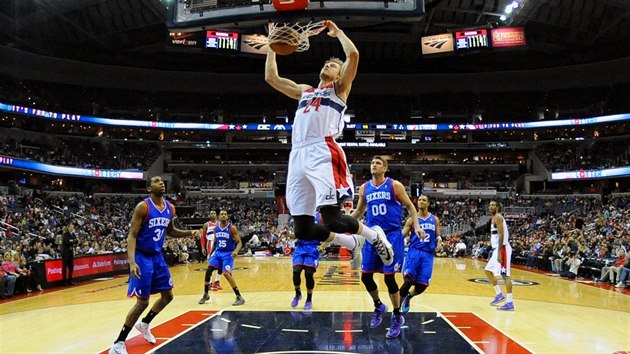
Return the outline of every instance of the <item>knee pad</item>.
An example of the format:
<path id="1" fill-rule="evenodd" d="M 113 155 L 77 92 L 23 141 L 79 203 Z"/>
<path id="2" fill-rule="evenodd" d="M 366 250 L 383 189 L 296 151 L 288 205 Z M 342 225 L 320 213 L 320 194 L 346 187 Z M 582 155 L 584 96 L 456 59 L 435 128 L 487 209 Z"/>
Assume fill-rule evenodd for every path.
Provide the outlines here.
<path id="1" fill-rule="evenodd" d="M 388 274 L 384 276 L 384 281 L 388 289 L 388 293 L 390 294 L 394 294 L 398 292 L 399 288 L 397 282 L 396 284 L 395 275 L 393 274 Z"/>
<path id="2" fill-rule="evenodd" d="M 208 283 L 210 282 L 213 269 L 213 268 L 208 267 L 206 270 L 204 280 L 207 284 Z"/>
<path id="3" fill-rule="evenodd" d="M 300 239 L 309 240 L 314 240 L 323 241 L 327 240 L 329 236 L 329 232 L 326 226 L 314 223 L 314 217 L 309 215 L 299 215 L 294 217 L 294 230 L 296 238 Z"/>
<path id="4" fill-rule="evenodd" d="M 357 220 L 351 216 L 343 214 L 337 205 L 333 205 L 331 206 L 325 206 L 320 208 L 320 212 L 324 223 L 329 230 L 336 233 L 354 233 L 358 232 L 359 228 L 359 224 Z"/>
<path id="5" fill-rule="evenodd" d="M 378 287 L 373 278 L 373 273 L 363 273 L 361 276 L 361 281 L 364 285 L 367 291 L 370 292 L 377 290 Z"/>
<path id="6" fill-rule="evenodd" d="M 301 239 L 308 239 L 309 235 L 310 235 L 311 229 L 314 224 L 314 216 L 306 215 L 299 215 L 293 216 L 294 222 L 294 230 L 296 238 Z"/>

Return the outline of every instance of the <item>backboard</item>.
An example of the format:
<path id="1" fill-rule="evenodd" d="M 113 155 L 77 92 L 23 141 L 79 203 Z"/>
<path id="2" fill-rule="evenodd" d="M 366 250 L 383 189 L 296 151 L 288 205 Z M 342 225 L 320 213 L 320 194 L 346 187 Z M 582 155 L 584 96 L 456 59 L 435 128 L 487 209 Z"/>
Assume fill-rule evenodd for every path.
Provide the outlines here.
<path id="1" fill-rule="evenodd" d="M 277 11 L 277 4 L 272 4 L 272 0 L 177 0 L 170 6 L 167 24 L 171 30 L 196 30 L 217 27 L 228 29 L 246 28 L 270 22 L 318 21 L 323 19 L 351 21 L 358 20 L 365 22 L 402 21 L 414 21 L 420 19 L 424 12 L 424 0 L 322 0 L 312 1 L 304 0 L 306 6 L 305 10 L 291 11 Z M 285 3 L 292 0 L 275 0 Z"/>

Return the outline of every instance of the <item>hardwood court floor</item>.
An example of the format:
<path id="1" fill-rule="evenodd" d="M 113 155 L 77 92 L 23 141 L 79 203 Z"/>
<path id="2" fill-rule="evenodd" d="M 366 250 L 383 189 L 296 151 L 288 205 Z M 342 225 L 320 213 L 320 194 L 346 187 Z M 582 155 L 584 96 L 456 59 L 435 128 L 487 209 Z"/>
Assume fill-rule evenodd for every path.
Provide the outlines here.
<path id="1" fill-rule="evenodd" d="M 530 351 L 536 353 L 603 353 L 630 352 L 630 297 L 627 291 L 606 289 L 583 282 L 570 281 L 524 270 L 513 269 L 513 279 L 524 285 L 514 287 L 516 312 L 500 312 L 487 304 L 495 294 L 489 285 L 474 280 L 484 280 L 484 262 L 468 259 L 436 258 L 432 283 L 425 293 L 412 300 L 411 311 L 429 313 L 471 313 Z M 15 300 L 0 303 L 0 353 L 96 353 L 108 349 L 116 337 L 126 314 L 135 301 L 126 298 L 126 276 L 113 279 L 87 282 L 71 287 L 52 289 Z M 247 304 L 233 308 L 234 294 L 229 290 L 227 281 L 221 280 L 225 290 L 211 293 L 211 300 L 204 305 L 196 304 L 201 295 L 205 264 L 198 263 L 176 266 L 171 269 L 175 285 L 175 299 L 151 324 L 155 327 L 191 310 L 267 311 L 272 312 L 292 310 L 289 305 L 293 295 L 290 258 L 277 257 L 260 258 L 240 257 L 236 259 L 234 275 Z M 317 272 L 313 311 L 343 313 L 372 311 L 373 304 L 359 280 L 359 273 L 351 271 L 347 261 L 329 261 L 323 260 Z M 381 275 L 376 275 L 382 301 L 389 305 L 389 301 Z M 492 347 L 492 343 L 486 343 L 485 352 L 503 352 L 500 348 Z M 414 323 L 407 322 L 409 332 L 414 330 Z M 132 330 L 129 338 L 137 336 L 139 332 Z"/>

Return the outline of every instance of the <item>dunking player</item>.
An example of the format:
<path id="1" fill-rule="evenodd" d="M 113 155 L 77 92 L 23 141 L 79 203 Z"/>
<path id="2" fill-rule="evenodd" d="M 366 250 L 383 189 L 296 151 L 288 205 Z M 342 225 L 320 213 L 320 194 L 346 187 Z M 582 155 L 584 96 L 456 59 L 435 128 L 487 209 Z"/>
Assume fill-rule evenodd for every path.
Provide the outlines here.
<path id="1" fill-rule="evenodd" d="M 204 280 L 204 293 L 202 297 L 199 301 L 199 304 L 203 304 L 210 299 L 208 293 L 209 290 L 220 290 L 220 284 L 219 280 L 222 273 L 221 269 L 217 272 L 215 281 L 213 283 L 211 277 L 212 272 L 209 264 L 210 258 L 214 245 L 215 236 L 214 229 L 218 223 L 216 211 L 212 210 L 209 215 L 210 220 L 203 225 L 201 231 L 201 236 L 200 241 L 202 254 L 207 256 L 208 267 L 207 267 Z"/>
<path id="2" fill-rule="evenodd" d="M 379 326 L 388 307 L 380 301 L 377 285 L 374 280 L 374 272 L 380 272 L 384 274 L 384 279 L 393 308 L 392 322 L 389 330 L 386 335 L 387 338 L 397 338 L 401 332 L 401 328 L 405 321 L 400 311 L 400 299 L 399 288 L 394 275 L 400 272 L 403 265 L 404 253 L 404 239 L 401 231 L 402 213 L 402 204 L 407 209 L 416 231 L 422 233 L 419 223 L 415 207 L 407 194 L 403 185 L 397 181 L 385 176 L 388 166 L 387 161 L 380 156 L 373 156 L 370 166 L 372 179 L 361 185 L 358 206 L 351 216 L 358 218 L 366 212 L 366 225 L 380 227 L 385 231 L 388 240 L 392 245 L 394 252 L 394 262 L 390 265 L 384 265 L 373 246 L 367 243 L 363 248 L 362 253 L 363 258 L 361 266 L 362 273 L 361 280 L 374 302 L 375 310 L 370 324 L 372 328 Z"/>
<path id="3" fill-rule="evenodd" d="M 362 236 L 372 244 L 386 265 L 391 265 L 394 259 L 392 248 L 380 227 L 368 228 L 352 217 L 341 213 L 340 207 L 346 198 L 352 198 L 354 188 L 344 152 L 334 140 L 343 130 L 343 115 L 346 109 L 346 103 L 352 84 L 357 72 L 359 53 L 350 39 L 331 21 L 325 21 L 324 25 L 328 30 L 328 35 L 338 39 L 343 48 L 346 58 L 344 62 L 336 58 L 332 58 L 326 62 L 320 72 L 320 84 L 315 88 L 305 84 L 298 84 L 293 81 L 279 76 L 276 60 L 276 54 L 270 50 L 267 55 L 265 70 L 265 80 L 275 89 L 294 99 L 299 101 L 292 130 L 292 148 L 289 159 L 287 179 L 287 204 L 294 219 L 296 238 L 306 240 L 333 241 L 352 250 L 360 244 L 355 237 L 342 234 L 349 233 Z M 314 224 L 314 216 L 318 206 L 323 218 L 323 224 Z"/>
<path id="4" fill-rule="evenodd" d="M 292 278 L 295 290 L 295 296 L 291 303 L 291 307 L 296 307 L 299 303 L 302 297 L 301 290 L 301 274 L 303 270 L 307 292 L 307 297 L 304 306 L 304 310 L 311 310 L 313 306 L 312 301 L 312 297 L 315 284 L 314 276 L 319 264 L 320 255 L 318 247 L 321 243 L 316 240 L 306 240 L 298 239 L 292 259 L 293 274 Z M 316 223 L 321 222 L 321 217 L 319 212 L 317 212 L 314 219 Z"/>
<path id="5" fill-rule="evenodd" d="M 129 281 L 128 292 L 128 297 L 136 297 L 136 303 L 127 315 L 125 322 L 113 347 L 109 350 L 109 354 L 126 354 L 125 341 L 132 327 L 138 329 L 149 343 L 155 344 L 156 340 L 149 328 L 149 324 L 158 313 L 172 301 L 173 297 L 172 289 L 173 283 L 168 267 L 162 255 L 162 248 L 166 235 L 174 237 L 189 237 L 198 235 L 198 231 L 188 231 L 175 228 L 173 222 L 176 217 L 175 207 L 163 198 L 165 191 L 165 185 L 161 177 L 157 176 L 147 180 L 147 191 L 150 192 L 150 197 L 146 198 L 135 207 L 127 240 L 128 244 L 127 249 L 131 276 Z M 156 301 L 147 315 L 140 321 L 136 322 L 144 310 L 148 307 L 150 294 L 160 293 L 160 299 Z"/>
<path id="6" fill-rule="evenodd" d="M 404 283 L 401 287 L 400 292 L 400 296 L 402 300 L 401 309 L 402 313 L 409 312 L 411 298 L 424 292 L 430 284 L 433 269 L 434 255 L 441 229 L 438 217 L 428 211 L 430 200 L 428 196 L 423 195 L 418 198 L 418 221 L 425 235 L 419 236 L 416 232 L 411 232 L 412 218 L 408 219 L 403 229 L 403 235 L 409 236 L 409 245 L 403 268 L 403 275 Z M 414 289 L 410 291 L 413 285 Z"/>
<path id="7" fill-rule="evenodd" d="M 491 223 L 491 245 L 493 249 L 492 255 L 485 268 L 485 272 L 495 291 L 496 295 L 490 305 L 497 305 L 506 299 L 506 302 L 496 310 L 510 311 L 514 311 L 512 288 L 512 283 L 510 275 L 511 271 L 511 259 L 512 249 L 509 243 L 509 234 L 506 221 L 500 213 L 501 207 L 497 201 L 491 201 L 489 205 L 489 210 L 492 216 Z M 500 274 L 503 278 L 506 286 L 507 300 L 504 296 L 496 279 Z"/>
<path id="8" fill-rule="evenodd" d="M 234 260 L 242 246 L 242 242 L 238 231 L 235 226 L 228 221 L 228 214 L 226 210 L 221 210 L 219 216 L 219 224 L 215 226 L 214 230 L 215 238 L 215 246 L 209 261 L 210 275 L 210 279 L 214 270 L 222 270 L 224 276 L 230 284 L 236 296 L 236 300 L 232 305 L 236 306 L 244 304 L 245 300 L 241 295 L 236 283 L 232 275 Z"/>

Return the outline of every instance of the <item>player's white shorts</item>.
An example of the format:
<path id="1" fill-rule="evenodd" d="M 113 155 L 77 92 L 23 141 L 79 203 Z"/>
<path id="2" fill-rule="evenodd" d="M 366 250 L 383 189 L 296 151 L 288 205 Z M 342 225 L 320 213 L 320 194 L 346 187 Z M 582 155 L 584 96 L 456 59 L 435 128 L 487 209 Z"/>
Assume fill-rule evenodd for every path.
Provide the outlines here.
<path id="1" fill-rule="evenodd" d="M 354 188 L 345 154 L 331 136 L 324 139 L 308 142 L 292 147 L 289 159 L 287 178 L 286 203 L 292 215 L 315 215 L 317 207 L 337 204 L 346 198 L 353 198 Z"/>
<path id="2" fill-rule="evenodd" d="M 505 276 L 510 276 L 511 272 L 511 261 L 512 249 L 509 244 L 504 246 L 499 249 L 494 249 L 490 258 L 485 268 L 485 270 L 492 272 L 496 276 L 500 276 L 503 268 Z M 502 263 L 504 264 L 499 264 L 497 259 L 499 250 L 502 252 Z"/>

